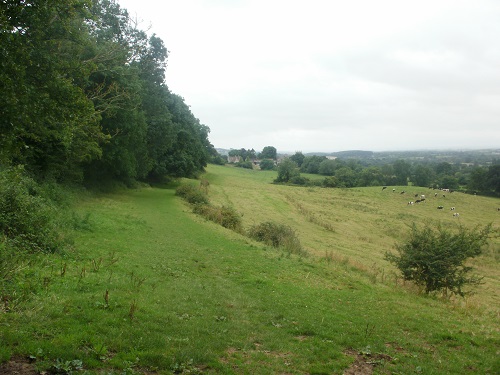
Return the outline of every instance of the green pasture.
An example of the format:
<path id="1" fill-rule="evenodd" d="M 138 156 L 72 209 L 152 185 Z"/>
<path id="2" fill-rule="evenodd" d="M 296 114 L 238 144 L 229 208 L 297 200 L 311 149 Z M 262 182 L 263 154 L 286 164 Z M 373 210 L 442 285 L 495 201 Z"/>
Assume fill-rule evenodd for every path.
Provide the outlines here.
<path id="1" fill-rule="evenodd" d="M 486 275 L 486 282 L 467 303 L 421 295 L 397 278 L 383 258 L 384 252 L 405 236 L 412 222 L 471 226 L 492 222 L 498 230 L 498 200 L 455 193 L 445 197 L 431 197 L 431 191 L 409 187 L 405 196 L 391 188 L 329 189 L 280 186 L 271 184 L 275 173 L 209 165 L 205 177 L 211 182 L 207 193 L 212 204 L 231 206 L 241 213 L 244 227 L 270 220 L 289 225 L 295 230 L 310 256 L 300 257 L 261 245 L 193 214 L 191 208 L 175 195 L 175 188 L 145 188 L 113 194 L 83 197 L 75 206 L 82 225 L 75 227 L 73 247 L 63 254 L 40 257 L 20 266 L 24 276 L 17 289 L 30 291 L 30 295 L 0 311 L 0 362 L 13 358 L 29 358 L 39 370 L 63 373 L 120 374 L 220 373 L 225 374 L 341 374 L 363 364 L 378 374 L 496 374 L 500 372 L 498 238 L 493 239 L 485 255 L 476 261 L 477 269 Z M 426 203 L 410 207 L 405 203 L 417 192 L 427 195 Z M 449 206 L 455 206 L 460 218 L 452 218 Z M 445 210 L 436 210 L 438 204 L 445 205 Z"/>

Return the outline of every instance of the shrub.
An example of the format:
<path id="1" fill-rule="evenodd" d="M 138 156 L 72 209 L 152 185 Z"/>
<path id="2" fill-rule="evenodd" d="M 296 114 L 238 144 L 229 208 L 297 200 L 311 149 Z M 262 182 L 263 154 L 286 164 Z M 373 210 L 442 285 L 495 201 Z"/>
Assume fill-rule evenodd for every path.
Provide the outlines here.
<path id="1" fill-rule="evenodd" d="M 208 204 L 209 202 L 207 195 L 197 187 L 190 184 L 181 184 L 176 190 L 176 195 L 181 197 L 191 204 Z"/>
<path id="2" fill-rule="evenodd" d="M 253 165 L 251 161 L 243 161 L 236 163 L 235 166 L 238 167 L 248 169 L 253 169 Z"/>
<path id="3" fill-rule="evenodd" d="M 0 231 L 12 247 L 33 252 L 53 253 L 64 245 L 63 234 L 60 230 L 63 225 L 59 222 L 61 216 L 57 204 L 47 197 L 47 191 L 51 191 L 54 200 L 58 197 L 54 189 L 44 189 L 26 174 L 22 166 L 0 170 Z"/>
<path id="4" fill-rule="evenodd" d="M 201 215 L 210 220 L 224 227 L 235 231 L 241 234 L 242 230 L 241 217 L 233 208 L 224 206 L 220 207 L 213 206 L 208 204 L 199 204 L 194 206 L 194 212 Z"/>
<path id="5" fill-rule="evenodd" d="M 306 253 L 301 244 L 293 229 L 286 225 L 274 223 L 268 221 L 251 227 L 248 232 L 249 237 L 276 248 L 282 248 L 289 252 L 301 255 L 305 255 Z"/>
<path id="6" fill-rule="evenodd" d="M 470 230 L 460 226 L 457 233 L 453 233 L 440 226 L 435 229 L 427 226 L 420 230 L 414 223 L 408 239 L 396 246 L 397 254 L 386 253 L 385 258 L 400 270 L 404 279 L 409 280 L 424 288 L 426 293 L 437 291 L 442 291 L 447 295 L 448 291 L 461 296 L 466 294 L 462 288 L 466 285 L 478 285 L 481 281 L 480 277 L 467 275 L 473 269 L 465 264 L 468 259 L 478 256 L 482 253 L 482 248 L 487 242 L 491 226 L 487 226 L 483 229 L 477 228 Z"/>
<path id="7" fill-rule="evenodd" d="M 297 185 L 302 185 L 300 186 L 308 185 L 310 181 L 308 178 L 300 176 L 293 176 L 289 181 L 289 183 Z"/>

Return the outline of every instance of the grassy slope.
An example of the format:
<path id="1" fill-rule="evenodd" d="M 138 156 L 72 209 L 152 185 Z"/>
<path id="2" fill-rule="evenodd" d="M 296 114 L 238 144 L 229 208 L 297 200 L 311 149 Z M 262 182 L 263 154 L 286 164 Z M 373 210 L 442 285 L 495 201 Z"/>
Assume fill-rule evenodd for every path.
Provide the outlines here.
<path id="1" fill-rule="evenodd" d="M 31 280 L 41 285 L 38 294 L 9 313 L 0 313 L 0 360 L 15 354 L 36 356 L 39 367 L 47 367 L 60 357 L 62 363 L 75 359 L 82 360 L 86 369 L 113 368 L 139 372 L 146 369 L 161 372 L 201 371 L 220 373 L 342 373 L 354 359 L 345 350 L 382 353 L 391 357 L 377 357 L 377 372 L 445 374 L 464 373 L 495 373 L 499 371 L 497 357 L 499 342 L 495 316 L 482 310 L 472 311 L 410 293 L 389 283 L 374 283 L 373 277 L 346 263 L 312 257 L 300 259 L 270 250 L 194 216 L 169 189 L 144 189 L 85 201 L 79 207 L 82 216 L 89 212 L 92 231 L 80 232 L 75 244 L 75 253 L 62 258 L 45 258 L 41 265 L 31 268 Z M 350 229 L 339 220 L 333 233 L 294 214 L 296 207 L 287 196 L 299 201 L 301 189 L 276 187 L 278 194 L 266 184 L 253 185 L 254 181 L 268 182 L 271 175 L 209 167 L 211 200 L 234 204 L 244 215 L 246 225 L 263 217 L 307 226 L 300 230 L 301 238 L 309 249 L 323 255 L 327 243 L 338 254 L 355 255 L 342 235 Z M 340 194 L 349 200 L 354 216 L 356 192 L 331 190 L 331 195 Z M 364 243 L 359 232 L 353 243 Z M 315 239 L 307 239 L 309 234 L 323 234 Z M 366 230 L 364 235 L 382 241 Z M 245 195 L 253 200 L 253 204 L 245 203 Z M 109 303 L 103 298 L 108 289 Z"/>
<path id="2" fill-rule="evenodd" d="M 393 187 L 383 190 L 379 187 L 343 189 L 306 188 L 271 185 L 277 172 L 241 170 L 234 168 L 210 166 L 206 177 L 213 182 L 210 188 L 210 199 L 217 204 L 234 206 L 243 216 L 243 223 L 247 227 L 266 219 L 289 224 L 297 231 L 303 245 L 315 256 L 349 257 L 350 261 L 362 268 L 387 275 L 394 271 L 383 259 L 385 252 L 393 249 L 395 243 L 402 240 L 413 223 L 420 225 L 427 223 L 452 227 L 459 225 L 470 227 L 492 223 L 497 233 L 483 256 L 473 262 L 479 274 L 485 275 L 485 284 L 479 289 L 476 297 L 470 298 L 468 302 L 494 309 L 496 314 L 500 314 L 500 274 L 497 269 L 500 258 L 500 215 L 496 208 L 500 206 L 499 199 L 455 193 L 433 196 L 438 191 L 417 187 Z M 408 205 L 408 201 L 416 201 L 415 194 L 427 196 L 424 204 Z M 453 217 L 453 212 L 461 213 L 458 218 Z M 437 210 L 438 205 L 444 206 L 444 210 Z M 403 189 L 406 193 L 400 194 Z"/>

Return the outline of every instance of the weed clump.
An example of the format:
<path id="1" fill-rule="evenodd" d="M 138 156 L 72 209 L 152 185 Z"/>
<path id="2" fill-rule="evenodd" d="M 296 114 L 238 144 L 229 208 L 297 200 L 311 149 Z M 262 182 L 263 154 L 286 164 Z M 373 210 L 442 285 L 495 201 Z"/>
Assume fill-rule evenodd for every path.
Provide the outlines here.
<path id="1" fill-rule="evenodd" d="M 199 204 L 194 207 L 194 212 L 228 229 L 230 229 L 236 232 L 241 233 L 243 232 L 241 220 L 241 216 L 237 212 L 237 211 L 230 207 L 224 207 L 226 206 L 219 207 L 208 204 Z"/>
<path id="2" fill-rule="evenodd" d="M 22 167 L 0 170 L 0 232 L 8 244 L 20 250 L 31 252 L 54 253 L 64 245 L 63 235 L 59 229 L 62 225 L 56 221 L 60 214 L 57 203 L 46 189 L 28 176 Z"/>
<path id="3" fill-rule="evenodd" d="M 302 255 L 306 255 L 306 252 L 303 248 L 294 230 L 290 227 L 286 225 L 268 221 L 252 226 L 248 231 L 248 237 L 264 243 L 276 248 L 282 248 L 290 253 Z"/>
<path id="4" fill-rule="evenodd" d="M 195 205 L 204 204 L 208 204 L 209 200 L 206 194 L 198 188 L 190 184 L 181 184 L 176 190 L 176 195 L 181 197 L 191 204 Z"/>

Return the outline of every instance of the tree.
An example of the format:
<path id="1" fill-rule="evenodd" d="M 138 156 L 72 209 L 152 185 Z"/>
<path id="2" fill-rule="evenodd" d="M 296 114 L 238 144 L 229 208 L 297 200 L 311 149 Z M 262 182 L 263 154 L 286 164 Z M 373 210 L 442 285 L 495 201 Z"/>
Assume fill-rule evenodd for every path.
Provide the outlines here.
<path id="1" fill-rule="evenodd" d="M 399 160 L 395 161 L 393 165 L 394 174 L 396 177 L 396 182 L 398 185 L 407 186 L 408 184 L 408 178 L 410 175 L 411 163 L 410 165 L 407 161 L 399 159 L 401 160 Z"/>
<path id="2" fill-rule="evenodd" d="M 289 158 L 297 164 L 299 168 L 300 168 L 305 158 L 305 157 L 301 151 L 297 152 Z"/>
<path id="3" fill-rule="evenodd" d="M 269 159 L 265 159 L 260 162 L 260 169 L 263 170 L 272 170 L 275 168 L 275 164 L 273 160 Z"/>
<path id="4" fill-rule="evenodd" d="M 277 158 L 277 151 L 275 147 L 271 146 L 265 146 L 262 151 L 259 155 L 259 158 L 264 159 L 271 159 L 276 160 Z"/>
<path id="5" fill-rule="evenodd" d="M 440 226 L 435 229 L 429 226 L 420 229 L 414 224 L 408 239 L 396 246 L 396 254 L 387 252 L 384 257 L 400 270 L 404 279 L 413 282 L 417 285 L 424 288 L 427 294 L 436 291 L 443 291 L 447 296 L 448 292 L 462 296 L 466 294 L 463 288 L 467 285 L 476 285 L 481 282 L 481 278 L 477 276 L 470 276 L 471 267 L 466 264 L 467 260 L 479 256 L 482 252 L 482 248 L 487 242 L 491 228 L 491 224 L 482 229 L 478 227 L 470 230 L 462 226 L 458 227 L 458 232 L 454 233 Z"/>
<path id="6" fill-rule="evenodd" d="M 292 178 L 300 176 L 300 173 L 297 164 L 289 158 L 285 158 L 278 166 L 278 176 L 275 180 L 275 182 L 281 183 L 279 182 L 285 183 L 289 182 Z"/>
<path id="7" fill-rule="evenodd" d="M 426 166 L 422 165 L 417 165 L 414 169 L 414 171 L 411 180 L 412 178 L 413 185 L 417 186 L 426 187 L 430 186 L 431 183 L 433 178 L 433 173 L 432 169 Z"/>

